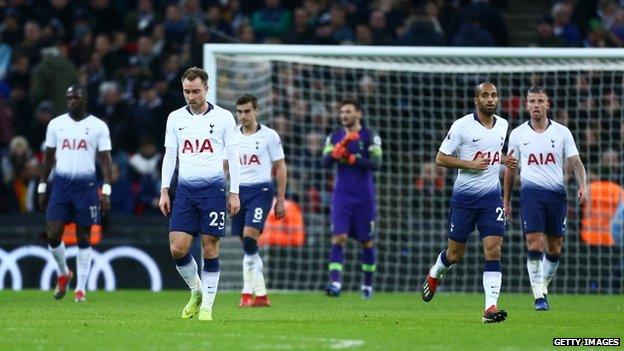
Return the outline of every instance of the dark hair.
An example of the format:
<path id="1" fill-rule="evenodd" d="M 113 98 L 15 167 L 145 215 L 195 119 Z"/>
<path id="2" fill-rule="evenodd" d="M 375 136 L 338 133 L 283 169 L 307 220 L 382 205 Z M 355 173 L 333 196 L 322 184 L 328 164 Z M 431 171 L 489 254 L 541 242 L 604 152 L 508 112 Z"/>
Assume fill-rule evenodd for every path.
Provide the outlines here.
<path id="1" fill-rule="evenodd" d="M 477 97 L 480 95 L 482 85 L 490 84 L 496 88 L 495 84 L 489 81 L 485 81 L 475 86 L 474 91 L 474 96 Z"/>
<path id="2" fill-rule="evenodd" d="M 350 98 L 346 98 L 341 101 L 339 106 L 340 108 L 346 105 L 353 105 L 356 110 L 361 112 L 362 110 L 361 106 L 357 100 L 355 99 Z"/>
<path id="3" fill-rule="evenodd" d="M 530 94 L 543 94 L 547 96 L 549 96 L 548 95 L 545 90 L 541 87 L 537 86 L 531 86 L 527 91 L 527 95 Z"/>
<path id="4" fill-rule="evenodd" d="M 243 105 L 249 103 L 251 103 L 254 110 L 257 109 L 258 103 L 258 99 L 254 95 L 248 94 L 244 94 L 237 99 L 236 103 L 237 107 L 239 105 Z"/>
<path id="5" fill-rule="evenodd" d="M 196 67 L 191 67 L 186 70 L 182 76 L 181 80 L 182 82 L 186 79 L 190 81 L 192 81 L 196 79 L 196 78 L 200 78 L 206 87 L 208 84 L 208 75 L 203 69 Z"/>

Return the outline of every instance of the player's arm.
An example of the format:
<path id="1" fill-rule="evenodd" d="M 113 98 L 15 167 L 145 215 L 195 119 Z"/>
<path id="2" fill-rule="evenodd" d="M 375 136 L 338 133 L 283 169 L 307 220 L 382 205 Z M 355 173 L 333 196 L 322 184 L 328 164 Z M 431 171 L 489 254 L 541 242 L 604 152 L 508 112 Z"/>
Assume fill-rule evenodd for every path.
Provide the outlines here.
<path id="1" fill-rule="evenodd" d="M 107 212 L 110 208 L 110 197 L 112 189 L 110 183 L 111 185 L 112 171 L 112 159 L 110 149 L 105 151 L 98 151 L 98 157 L 103 177 L 102 195 L 102 199 L 101 204 L 103 212 Z"/>
<path id="2" fill-rule="evenodd" d="M 223 137 L 225 148 L 225 153 L 228 164 L 230 183 L 230 192 L 228 198 L 228 213 L 232 216 L 236 215 L 240 209 L 239 188 L 240 178 L 239 144 L 236 129 L 236 124 L 233 115 L 229 114 Z"/>
<path id="3" fill-rule="evenodd" d="M 177 154 L 178 150 L 177 137 L 175 133 L 175 128 L 173 119 L 170 113 L 167 121 L 165 139 L 165 153 L 162 160 L 161 179 L 161 189 L 159 203 L 159 207 L 164 216 L 167 217 L 171 211 L 171 207 L 169 193 L 170 184 L 174 174 L 177 160 Z"/>
<path id="4" fill-rule="evenodd" d="M 436 164 L 442 167 L 458 169 L 465 169 L 481 171 L 487 169 L 490 159 L 482 155 L 477 156 L 474 160 L 463 160 L 453 156 L 444 153 L 439 151 L 436 157 Z"/>
<path id="5" fill-rule="evenodd" d="M 229 164 L 227 159 L 225 159 L 223 160 L 223 164 L 224 178 L 227 180 L 225 181 L 229 181 Z"/>
<path id="6" fill-rule="evenodd" d="M 382 157 L 383 153 L 381 143 L 381 138 L 375 133 L 373 136 L 372 142 L 368 149 L 370 157 L 366 158 L 359 154 L 351 154 L 347 153 L 344 159 L 347 163 L 353 166 L 366 169 L 377 170 L 381 169 Z"/>
<path id="7" fill-rule="evenodd" d="M 323 166 L 328 168 L 332 167 L 335 162 L 341 159 L 333 157 L 335 146 L 332 142 L 332 136 L 331 134 L 326 138 L 325 147 L 323 148 L 322 155 L 322 160 Z"/>
<path id="8" fill-rule="evenodd" d="M 277 196 L 276 203 L 274 208 L 276 217 L 278 219 L 282 219 L 285 215 L 285 204 L 284 206 L 286 188 L 287 176 L 287 168 L 286 163 L 284 158 L 274 161 L 273 163 L 273 167 L 275 171 L 275 175 L 277 186 Z"/>
<path id="9" fill-rule="evenodd" d="M 574 174 L 579 188 L 578 191 L 578 197 L 580 205 L 584 205 L 587 201 L 587 197 L 586 174 L 586 170 L 578 154 L 573 156 L 572 156 L 567 159 L 569 166 L 572 170 Z"/>
<path id="10" fill-rule="evenodd" d="M 584 205 L 588 201 L 586 179 L 587 178 L 586 171 L 581 159 L 573 137 L 569 129 L 565 128 L 564 133 L 564 153 L 566 156 L 567 163 L 574 173 L 579 188 L 578 191 L 578 197 L 580 205 Z"/>
<path id="11" fill-rule="evenodd" d="M 55 155 L 56 148 L 46 147 L 44 155 L 42 170 L 37 191 L 38 191 L 38 202 L 41 209 L 45 208 L 46 201 L 47 181 L 54 165 Z"/>
<path id="12" fill-rule="evenodd" d="M 514 130 L 509 137 L 508 149 L 509 153 L 505 156 L 506 164 L 503 186 L 503 202 L 505 215 L 508 221 L 512 221 L 512 213 L 511 200 L 517 172 L 517 162 L 516 155 L 520 155 L 518 139 Z"/>

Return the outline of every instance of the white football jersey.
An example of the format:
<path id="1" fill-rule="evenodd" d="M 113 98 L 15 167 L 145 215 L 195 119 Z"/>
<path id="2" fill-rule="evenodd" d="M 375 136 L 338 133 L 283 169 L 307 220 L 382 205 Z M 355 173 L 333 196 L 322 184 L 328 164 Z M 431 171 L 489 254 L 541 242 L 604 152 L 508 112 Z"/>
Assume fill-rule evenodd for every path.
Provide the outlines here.
<path id="1" fill-rule="evenodd" d="M 272 163 L 285 157 L 280 138 L 276 131 L 262 124 L 258 124 L 258 128 L 256 132 L 250 135 L 244 135 L 242 132 L 242 127 L 238 127 L 237 130 L 239 137 L 239 156 L 241 168 L 240 175 L 240 185 L 251 185 L 271 182 L 272 168 Z"/>
<path id="2" fill-rule="evenodd" d="M 218 106 L 208 103 L 208 110 L 203 115 L 194 115 L 188 106 L 183 107 L 172 112 L 168 115 L 164 147 L 177 148 L 177 154 L 179 163 L 178 184 L 178 192 L 182 185 L 185 190 L 191 192 L 192 190 L 219 183 L 223 185 L 225 180 L 222 161 L 225 157 L 225 145 L 231 145 L 237 148 L 238 142 L 236 130 L 236 125 L 233 115 L 228 111 Z"/>
<path id="3" fill-rule="evenodd" d="M 453 155 L 462 160 L 475 160 L 480 154 L 490 159 L 490 164 L 487 169 L 480 171 L 464 169 L 459 169 L 455 182 L 451 202 L 454 206 L 471 208 L 488 207 L 499 203 L 501 196 L 500 178 L 499 176 L 502 152 L 508 129 L 508 121 L 494 114 L 495 122 L 491 129 L 487 129 L 478 119 L 476 113 L 471 113 L 457 120 L 453 123 L 446 137 L 438 150 L 447 155 Z"/>
<path id="4" fill-rule="evenodd" d="M 563 167 L 565 159 L 579 154 L 573 136 L 568 128 L 549 119 L 549 125 L 546 130 L 540 133 L 536 132 L 528 121 L 520 125 L 512 131 L 510 136 L 508 152 L 514 151 L 514 155 L 519 161 L 521 183 L 522 189 L 530 188 L 543 189 L 561 193 L 565 193 Z"/>
<path id="5" fill-rule="evenodd" d="M 63 114 L 51 120 L 47 126 L 46 137 L 44 144 L 47 148 L 56 148 L 55 156 L 56 160 L 54 172 L 55 176 L 71 179 L 94 178 L 96 173 L 95 164 L 96 153 L 99 151 L 111 151 L 111 145 L 109 129 L 105 122 L 94 116 L 90 115 L 79 121 L 75 121 L 67 114 Z"/>

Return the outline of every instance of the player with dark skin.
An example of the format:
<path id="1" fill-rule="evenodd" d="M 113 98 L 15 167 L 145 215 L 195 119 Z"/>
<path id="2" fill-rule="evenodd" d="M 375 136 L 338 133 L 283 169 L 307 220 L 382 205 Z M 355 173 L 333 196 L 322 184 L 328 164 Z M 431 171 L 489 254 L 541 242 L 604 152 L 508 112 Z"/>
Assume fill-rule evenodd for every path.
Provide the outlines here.
<path id="1" fill-rule="evenodd" d="M 87 92 L 85 87 L 80 85 L 73 85 L 68 88 L 66 94 L 66 101 L 69 115 L 74 121 L 78 122 L 89 116 L 86 110 L 87 100 Z M 60 242 L 65 224 L 63 221 L 47 221 L 47 241 L 53 246 L 57 246 Z M 97 155 L 101 166 L 101 171 L 103 176 L 104 184 L 110 184 L 111 178 L 111 168 L 112 160 L 110 151 L 98 151 Z M 56 148 L 47 147 L 45 153 L 40 183 L 46 183 L 54 165 L 55 159 Z M 90 230 L 90 226 L 77 226 L 77 239 L 79 244 L 89 244 Z M 106 213 L 110 208 L 110 199 L 108 195 L 102 195 L 100 198 L 100 206 L 103 213 Z M 38 201 L 41 209 L 45 209 L 48 200 L 45 192 L 38 194 Z"/>

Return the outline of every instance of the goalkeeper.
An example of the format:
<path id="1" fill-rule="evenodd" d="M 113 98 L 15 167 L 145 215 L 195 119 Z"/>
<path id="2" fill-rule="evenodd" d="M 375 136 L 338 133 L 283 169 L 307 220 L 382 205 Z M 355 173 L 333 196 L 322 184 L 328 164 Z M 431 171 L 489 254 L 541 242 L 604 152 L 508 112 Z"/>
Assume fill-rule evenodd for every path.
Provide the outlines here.
<path id="1" fill-rule="evenodd" d="M 326 289 L 327 296 L 339 297 L 341 290 L 341 278 L 344 261 L 344 247 L 349 236 L 362 244 L 362 252 L 361 256 L 363 277 L 361 289 L 362 297 L 369 300 L 373 294 L 373 275 L 375 271 L 375 253 L 373 237 L 376 213 L 375 206 L 375 192 L 373 171 L 380 169 L 382 155 L 381 140 L 377 133 L 370 129 L 363 126 L 361 122 L 362 111 L 357 101 L 353 100 L 345 100 L 340 103 L 340 120 L 342 127 L 327 137 L 326 145 L 323 151 L 323 164 L 327 167 L 332 167 L 334 163 L 338 164 L 331 209 L 332 239 L 329 262 L 329 271 L 330 283 Z"/>

